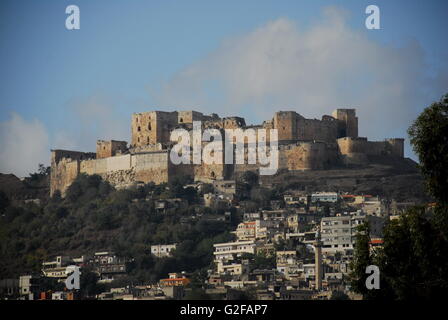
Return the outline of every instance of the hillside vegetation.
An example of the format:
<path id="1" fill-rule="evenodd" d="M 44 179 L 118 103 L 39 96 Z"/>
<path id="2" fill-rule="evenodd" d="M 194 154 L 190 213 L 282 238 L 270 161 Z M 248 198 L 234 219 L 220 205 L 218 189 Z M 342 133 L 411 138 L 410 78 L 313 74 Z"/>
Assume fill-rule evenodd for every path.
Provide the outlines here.
<path id="1" fill-rule="evenodd" d="M 0 221 L 0 278 L 17 277 L 22 274 L 40 270 L 41 262 L 59 254 L 76 256 L 91 254 L 96 251 L 110 250 L 121 256 L 129 258 L 129 280 L 134 282 L 155 281 L 169 272 L 180 271 L 193 271 L 209 267 L 212 261 L 213 243 L 231 240 L 233 236 L 228 232 L 234 228 L 229 222 L 219 221 L 205 218 L 217 213 L 197 205 L 198 194 L 194 188 L 183 188 L 184 182 L 176 181 L 169 185 L 160 185 L 148 184 L 143 187 L 124 190 L 116 190 L 98 176 L 80 175 L 67 191 L 66 197 L 62 199 L 59 194 L 40 204 L 30 203 L 19 205 L 6 204 L 1 208 L 2 214 Z M 184 198 L 192 204 L 185 209 L 169 209 L 162 213 L 157 212 L 151 199 L 168 198 Z M 179 243 L 172 258 L 155 259 L 150 255 L 150 244 Z"/>

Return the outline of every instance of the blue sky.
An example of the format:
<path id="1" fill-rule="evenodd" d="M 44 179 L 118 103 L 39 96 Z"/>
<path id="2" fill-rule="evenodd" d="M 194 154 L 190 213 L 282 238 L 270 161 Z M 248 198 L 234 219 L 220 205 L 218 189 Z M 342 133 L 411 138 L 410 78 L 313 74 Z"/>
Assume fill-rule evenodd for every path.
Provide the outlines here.
<path id="1" fill-rule="evenodd" d="M 317 117 L 339 106 L 359 108 L 360 133 L 372 139 L 383 139 L 387 137 L 407 137 L 406 128 L 423 108 L 447 91 L 448 49 L 446 40 L 448 1 L 282 1 L 150 1 L 128 0 L 14 1 L 2 0 L 0 4 L 0 140 L 2 144 L 0 171 L 23 175 L 33 170 L 39 162 L 49 163 L 49 148 L 67 148 L 89 151 L 94 149 L 96 139 L 129 139 L 130 113 L 151 110 L 195 109 L 205 113 L 216 112 L 224 116 L 242 114 L 248 123 L 257 123 L 270 117 L 278 109 L 295 110 L 307 117 Z M 81 30 L 68 31 L 65 27 L 65 8 L 70 4 L 78 4 L 81 14 Z M 381 11 L 381 30 L 367 30 L 364 25 L 366 5 L 378 5 Z M 314 59 L 306 51 L 326 52 L 331 56 Z M 19 154 L 23 161 L 12 160 L 11 153 Z M 407 144 L 406 155 L 416 158 Z M 292 56 L 277 48 L 298 52 Z M 377 114 L 385 113 L 386 122 Z M 253 71 L 254 77 L 244 77 Z M 273 57 L 266 61 L 266 53 Z M 288 66 L 298 71 L 291 73 Z"/>

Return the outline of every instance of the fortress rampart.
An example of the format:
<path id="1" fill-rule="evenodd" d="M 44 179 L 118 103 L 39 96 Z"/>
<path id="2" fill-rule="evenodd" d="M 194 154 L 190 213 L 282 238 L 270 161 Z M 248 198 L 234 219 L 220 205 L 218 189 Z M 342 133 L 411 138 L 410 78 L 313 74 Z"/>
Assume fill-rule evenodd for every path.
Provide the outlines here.
<path id="1" fill-rule="evenodd" d="M 247 164 L 247 150 L 244 164 L 188 164 L 174 165 L 170 160 L 170 151 L 173 144 L 170 140 L 170 133 L 177 128 L 192 129 L 193 121 L 202 121 L 202 128 L 216 128 L 222 132 L 226 129 L 262 129 L 277 129 L 279 146 L 278 169 L 294 171 L 301 170 L 317 170 L 326 169 L 341 163 L 366 163 L 369 155 L 393 157 L 404 157 L 404 139 L 399 138 L 382 141 L 368 141 L 367 138 L 358 137 L 358 120 L 355 109 L 336 109 L 331 116 L 325 115 L 320 119 L 307 119 L 293 111 L 280 111 L 275 113 L 273 118 L 258 125 L 247 126 L 244 119 L 239 117 L 220 118 L 217 114 L 205 115 L 196 111 L 175 111 L 171 112 L 155 111 L 133 114 L 131 121 L 131 142 L 128 148 L 126 141 L 104 140 L 97 140 L 96 153 L 61 150 L 51 150 L 51 194 L 58 190 L 64 195 L 67 189 L 80 173 L 97 174 L 118 188 L 124 188 L 140 182 L 144 183 L 153 182 L 157 184 L 169 182 L 176 177 L 189 176 L 197 181 L 208 181 L 230 179 L 247 170 L 258 171 L 261 164 Z"/>
<path id="2" fill-rule="evenodd" d="M 382 141 L 369 141 L 364 137 L 353 138 L 351 137 L 345 137 L 337 139 L 339 150 L 344 159 L 349 163 L 361 163 L 367 161 L 367 156 L 383 156 L 404 157 L 404 139 L 399 138 L 389 139 Z"/>

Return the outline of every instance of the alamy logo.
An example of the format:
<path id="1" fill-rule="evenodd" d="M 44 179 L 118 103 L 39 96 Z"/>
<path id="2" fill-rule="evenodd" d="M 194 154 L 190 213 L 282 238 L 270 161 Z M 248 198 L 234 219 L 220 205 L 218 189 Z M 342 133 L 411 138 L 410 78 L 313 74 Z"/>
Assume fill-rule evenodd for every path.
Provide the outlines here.
<path id="1" fill-rule="evenodd" d="M 70 14 L 69 15 L 66 19 L 66 23 L 65 24 L 67 29 L 70 30 L 79 30 L 80 28 L 80 10 L 78 6 L 74 5 L 70 5 L 66 7 L 66 14 Z"/>
<path id="2" fill-rule="evenodd" d="M 171 162 L 176 165 L 183 164 L 201 164 L 202 162 L 206 164 L 245 164 L 245 158 L 248 164 L 260 164 L 260 175 L 272 175 L 276 173 L 278 168 L 278 134 L 277 129 L 260 129 L 256 130 L 251 128 L 245 129 L 224 129 L 224 141 L 220 130 L 216 129 L 205 129 L 202 134 L 202 128 L 201 121 L 193 121 L 193 132 L 180 128 L 176 129 L 171 132 L 170 140 L 178 143 L 171 148 L 170 157 Z M 207 143 L 203 148 L 203 142 Z M 269 140 L 269 146 L 266 144 Z"/>
<path id="3" fill-rule="evenodd" d="M 73 271 L 67 278 L 65 282 L 66 288 L 69 290 L 78 289 L 79 291 L 80 287 L 80 273 L 81 275 L 80 268 L 77 266 L 68 266 L 66 270 L 67 273 Z"/>
<path id="4" fill-rule="evenodd" d="M 378 266 L 374 265 L 370 265 L 366 267 L 366 274 L 370 274 L 366 279 L 365 284 L 367 289 L 371 290 L 372 289 L 380 289 L 380 271 Z"/>
<path id="5" fill-rule="evenodd" d="M 372 30 L 379 30 L 380 28 L 380 10 L 378 6 L 374 5 L 370 5 L 366 7 L 365 13 L 370 15 L 366 18 L 365 23 L 365 25 L 367 29 Z"/>

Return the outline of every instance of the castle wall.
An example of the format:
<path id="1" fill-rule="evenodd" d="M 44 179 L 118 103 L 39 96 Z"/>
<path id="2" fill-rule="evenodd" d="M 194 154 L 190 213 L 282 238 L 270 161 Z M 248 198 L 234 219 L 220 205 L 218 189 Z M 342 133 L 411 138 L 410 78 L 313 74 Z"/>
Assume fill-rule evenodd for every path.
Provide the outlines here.
<path id="1" fill-rule="evenodd" d="M 129 170 L 131 167 L 131 156 L 132 155 L 129 154 L 125 155 L 106 158 L 106 167 L 108 172 L 110 171 Z"/>
<path id="2" fill-rule="evenodd" d="M 338 143 L 341 154 L 346 155 L 346 154 L 355 153 L 365 153 L 368 143 L 367 138 L 355 138 L 343 137 L 345 138 L 341 138 L 337 139 L 337 143 Z"/>
<path id="3" fill-rule="evenodd" d="M 203 164 L 199 165 L 194 165 L 194 180 L 196 181 L 209 182 L 216 179 L 221 180 L 228 178 L 228 170 L 231 165 L 219 164 Z"/>
<path id="4" fill-rule="evenodd" d="M 361 137 L 355 138 L 345 137 L 337 139 L 338 146 L 341 154 L 345 157 L 346 161 L 353 163 L 363 163 L 367 162 L 367 156 L 387 156 L 404 157 L 404 139 L 387 139 L 384 141 L 368 141 L 367 138 Z"/>
<path id="5" fill-rule="evenodd" d="M 391 152 L 394 156 L 397 156 L 403 158 L 404 156 L 404 139 L 402 138 L 392 138 L 390 139 L 386 139 L 386 141 L 389 145 Z"/>
<path id="6" fill-rule="evenodd" d="M 138 181 L 146 183 L 151 182 L 158 184 L 168 182 L 169 178 L 169 154 L 166 150 L 159 152 L 154 152 L 130 155 L 131 154 L 106 158 L 83 160 L 67 158 L 63 158 L 52 164 L 51 177 L 51 196 L 56 190 L 60 190 L 63 196 L 66 190 L 81 172 L 90 175 L 96 174 L 101 176 L 105 180 L 117 187 L 126 187 Z"/>
<path id="7" fill-rule="evenodd" d="M 79 172 L 79 161 L 86 159 L 95 159 L 95 153 L 82 152 L 63 150 L 51 150 L 51 163 L 50 186 L 50 195 L 53 195 L 56 190 L 58 190 L 63 194 L 64 194 L 69 185 L 72 183 L 77 176 Z"/>
<path id="8" fill-rule="evenodd" d="M 295 112 L 291 111 L 284 112 L 277 112 L 274 116 L 273 127 L 278 130 L 279 141 L 285 143 L 289 143 L 297 141 L 321 141 L 332 142 L 337 138 L 338 130 L 338 121 L 332 117 L 328 116 L 324 116 L 322 120 L 314 119 L 306 119 Z"/>
<path id="9" fill-rule="evenodd" d="M 61 159 L 66 158 L 74 160 L 76 160 L 95 159 L 96 155 L 95 153 L 87 152 L 83 152 L 64 150 L 57 149 L 55 150 L 51 150 L 51 164 L 58 163 Z"/>
<path id="10" fill-rule="evenodd" d="M 63 196 L 64 196 L 67 189 L 77 177 L 79 172 L 79 160 L 73 160 L 68 158 L 64 158 L 53 166 L 53 164 L 51 168 L 51 174 L 50 195 L 52 196 L 55 191 L 59 190 Z"/>
<path id="11" fill-rule="evenodd" d="M 136 180 L 135 176 L 135 172 L 134 168 L 129 168 L 131 169 L 123 170 L 109 171 L 102 174 L 101 175 L 102 178 L 106 181 L 107 181 L 115 187 L 115 188 L 120 189 L 129 187 L 135 184 Z"/>
<path id="12" fill-rule="evenodd" d="M 326 143 L 320 142 L 302 142 L 295 144 L 282 146 L 279 151 L 279 168 L 285 169 L 293 171 L 298 170 L 316 170 L 328 168 L 338 157 L 337 156 L 336 149 L 329 147 Z"/>
<path id="13" fill-rule="evenodd" d="M 119 141 L 111 140 L 109 141 L 99 140 L 97 141 L 96 150 L 96 158 L 98 159 L 102 158 L 111 157 L 121 153 L 124 153 L 127 149 L 127 142 L 125 141 Z"/>
<path id="14" fill-rule="evenodd" d="M 98 161 L 99 160 L 91 159 L 93 160 L 89 160 L 81 161 L 80 166 L 80 172 L 85 173 L 89 175 L 92 175 L 96 173 L 96 164 Z"/>
<path id="15" fill-rule="evenodd" d="M 90 175 L 95 174 L 102 174 L 108 172 L 107 161 L 108 158 L 104 158 L 102 159 L 96 159 L 81 161 L 80 164 L 80 173 L 85 173 Z"/>
<path id="16" fill-rule="evenodd" d="M 157 184 L 169 182 L 169 151 L 161 151 L 159 152 L 153 152 L 138 154 L 133 155 L 135 166 L 135 177 L 136 181 L 140 181 L 145 183 L 153 182 Z"/>
<path id="17" fill-rule="evenodd" d="M 330 142 L 335 140 L 337 136 L 337 122 L 332 118 L 326 118 L 326 120 L 308 119 L 302 119 L 298 118 L 296 126 L 297 130 L 296 134 L 295 139 L 305 141 L 314 141 L 312 140 Z"/>
<path id="18" fill-rule="evenodd" d="M 172 130 L 178 127 L 191 130 L 193 121 L 202 121 L 202 128 L 219 128 L 224 139 L 224 129 L 259 129 L 277 129 L 279 142 L 279 169 L 292 170 L 309 170 L 324 169 L 340 161 L 341 157 L 347 162 L 358 163 L 367 163 L 370 156 L 404 156 L 404 139 L 387 139 L 383 141 L 368 141 L 367 138 L 358 137 L 358 120 L 355 109 L 336 109 L 331 116 L 323 115 L 322 120 L 305 118 L 293 111 L 276 112 L 272 120 L 265 121 L 262 125 L 246 126 L 244 119 L 239 117 L 220 118 L 215 114 L 207 116 L 195 111 L 164 112 L 156 111 L 133 114 L 131 123 L 132 139 L 131 146 L 128 151 L 126 141 L 109 141 L 97 140 L 97 154 L 62 150 L 52 150 L 51 171 L 51 195 L 58 189 L 63 194 L 79 173 L 97 174 L 117 187 L 125 187 L 138 182 L 166 183 L 179 176 L 189 176 L 198 181 L 208 181 L 219 179 L 228 179 L 245 171 L 259 171 L 260 164 L 248 164 L 247 151 L 246 147 L 244 164 L 203 164 L 173 165 L 170 160 L 170 137 Z M 269 147 L 269 133 L 267 139 Z"/>
<path id="19" fill-rule="evenodd" d="M 94 173 L 97 174 L 102 174 L 107 172 L 107 160 L 106 158 L 104 159 L 100 159 L 94 160 Z"/>
<path id="20" fill-rule="evenodd" d="M 278 152 L 279 157 L 278 162 L 278 170 L 289 170 L 293 171 L 300 170 L 318 170 L 327 168 L 338 162 L 339 158 L 338 153 L 338 148 L 336 144 L 330 144 L 322 142 L 296 142 L 298 143 L 280 145 Z M 247 156 L 244 164 L 235 164 L 235 174 L 238 175 L 246 171 L 258 171 L 261 165 L 257 162 L 257 164 L 247 164 Z"/>

